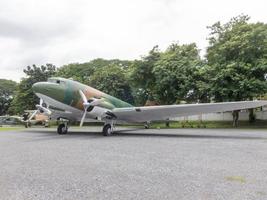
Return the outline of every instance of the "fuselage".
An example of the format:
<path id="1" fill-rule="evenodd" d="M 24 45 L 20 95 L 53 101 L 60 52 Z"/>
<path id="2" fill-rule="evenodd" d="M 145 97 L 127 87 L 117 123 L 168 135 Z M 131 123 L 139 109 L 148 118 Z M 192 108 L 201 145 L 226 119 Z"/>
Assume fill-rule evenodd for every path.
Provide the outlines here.
<path id="1" fill-rule="evenodd" d="M 36 95 L 44 100 L 48 104 L 51 109 L 64 111 L 66 110 L 71 111 L 84 110 L 83 101 L 78 91 L 82 91 L 88 100 L 89 101 L 92 99 L 102 99 L 101 103 L 97 107 L 87 111 L 92 113 L 92 117 L 98 116 L 103 112 L 114 109 L 115 108 L 119 108 L 132 107 L 132 105 L 117 98 L 109 95 L 96 89 L 86 85 L 70 79 L 61 78 L 57 77 L 52 77 L 46 82 L 38 82 L 33 85 L 33 90 Z"/>

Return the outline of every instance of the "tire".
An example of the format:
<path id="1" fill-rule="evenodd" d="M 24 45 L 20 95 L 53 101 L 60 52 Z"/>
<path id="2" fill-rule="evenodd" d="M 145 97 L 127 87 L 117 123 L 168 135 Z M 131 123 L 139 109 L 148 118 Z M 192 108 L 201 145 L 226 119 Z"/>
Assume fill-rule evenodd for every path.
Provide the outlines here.
<path id="1" fill-rule="evenodd" d="M 111 136 L 112 135 L 112 131 L 111 126 L 110 124 L 105 124 L 107 125 L 104 125 L 102 133 L 103 133 L 103 136 Z"/>
<path id="2" fill-rule="evenodd" d="M 60 124 L 57 129 L 58 134 L 67 134 L 68 130 L 68 128 L 69 127 L 65 126 L 65 124 Z"/>
<path id="3" fill-rule="evenodd" d="M 23 125 L 25 125 L 25 128 L 30 128 L 31 127 L 31 123 L 29 122 L 27 122 Z"/>

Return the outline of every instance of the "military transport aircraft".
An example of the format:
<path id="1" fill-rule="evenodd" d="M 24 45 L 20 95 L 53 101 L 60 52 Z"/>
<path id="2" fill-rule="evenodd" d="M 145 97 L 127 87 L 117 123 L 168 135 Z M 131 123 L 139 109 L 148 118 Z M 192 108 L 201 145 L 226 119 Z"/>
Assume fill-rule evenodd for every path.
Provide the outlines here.
<path id="1" fill-rule="evenodd" d="M 116 123 L 131 123 L 136 122 L 147 123 L 158 120 L 165 120 L 172 117 L 195 115 L 203 113 L 221 112 L 253 108 L 259 107 L 267 105 L 267 101 L 244 101 L 236 102 L 191 104 L 173 105 L 150 106 L 140 107 L 135 107 L 130 104 L 91 87 L 70 79 L 54 77 L 45 82 L 38 82 L 33 85 L 33 91 L 40 99 L 39 105 L 36 105 L 37 109 L 29 118 L 28 122 L 39 112 L 47 114 L 51 119 L 55 119 L 60 122 L 57 129 L 58 134 L 66 134 L 68 131 L 68 123 L 71 121 L 79 121 L 81 127 L 85 121 L 100 121 L 104 122 L 103 131 L 103 136 L 108 136 L 112 134 Z"/>

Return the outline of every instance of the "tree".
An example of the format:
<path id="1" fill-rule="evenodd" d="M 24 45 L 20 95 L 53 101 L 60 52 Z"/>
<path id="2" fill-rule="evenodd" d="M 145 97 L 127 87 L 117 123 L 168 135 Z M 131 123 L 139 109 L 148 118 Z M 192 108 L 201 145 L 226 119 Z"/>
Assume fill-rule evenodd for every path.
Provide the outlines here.
<path id="1" fill-rule="evenodd" d="M 148 55 L 141 58 L 143 59 L 139 60 L 135 60 L 131 66 L 129 70 L 129 78 L 133 92 L 135 99 L 135 103 L 138 105 L 144 105 L 147 100 L 154 100 L 154 93 L 153 95 L 154 88 L 156 84 L 155 79 L 153 72 L 154 66 L 155 68 L 155 64 L 160 58 L 161 53 L 158 48 L 158 46 L 154 46 L 152 50 L 150 50 Z"/>
<path id="2" fill-rule="evenodd" d="M 32 89 L 32 85 L 37 82 L 46 81 L 50 77 L 54 75 L 56 71 L 56 67 L 52 64 L 45 64 L 47 65 L 42 65 L 39 67 L 35 66 L 37 65 L 27 66 L 27 68 L 23 70 L 26 75 L 26 78 L 22 78 L 22 79 L 17 88 L 14 99 L 9 110 L 11 113 L 22 114 L 24 110 L 29 109 L 36 109 L 35 106 L 38 102 L 39 101 L 37 96 L 33 93 Z"/>
<path id="3" fill-rule="evenodd" d="M 17 83 L 11 80 L 1 79 L 0 80 L 0 115 L 4 115 L 8 113 L 7 112 L 10 106 L 11 102 L 13 98 L 14 92 L 16 88 Z"/>
<path id="4" fill-rule="evenodd" d="M 201 61 L 201 65 L 197 66 L 193 72 L 192 73 L 192 80 L 190 88 L 191 88 L 190 92 L 187 95 L 187 96 L 186 100 L 189 102 L 193 102 L 206 103 L 210 102 L 211 98 L 210 93 L 210 83 L 211 77 L 210 70 L 210 66 L 208 65 L 203 61 Z"/>
<path id="5" fill-rule="evenodd" d="M 266 75 L 267 73 L 267 24 L 261 23 L 249 23 L 249 17 L 246 15 L 240 15 L 240 16 L 233 18 L 227 23 L 223 25 L 219 22 L 209 27 L 211 31 L 209 39 L 209 46 L 207 50 L 207 56 L 208 63 L 211 67 L 212 80 L 211 83 L 211 92 L 215 101 L 231 101 L 250 100 L 266 93 L 267 89 Z"/>
<path id="6" fill-rule="evenodd" d="M 112 59 L 114 60 L 107 60 L 99 58 L 85 63 L 74 63 L 66 65 L 63 66 L 59 68 L 56 74 L 57 76 L 65 78 L 72 78 L 77 81 L 81 82 L 85 84 L 89 84 L 90 83 L 90 79 L 91 77 L 97 69 L 104 67 L 113 65 L 117 65 L 124 69 L 128 68 L 128 67 L 131 63 L 130 61 L 124 60 Z"/>
<path id="7" fill-rule="evenodd" d="M 120 68 L 122 67 L 117 65 L 111 65 L 113 66 L 108 66 L 96 69 L 94 73 L 90 78 L 90 80 L 89 85 L 93 87 L 120 99 L 125 101 L 129 103 L 133 103 L 133 98 L 128 80 L 127 80 L 124 69 Z"/>
<path id="8" fill-rule="evenodd" d="M 65 65 L 59 68 L 56 74 L 56 76 L 64 78 L 71 78 L 77 81 L 81 82 L 85 82 L 85 81 L 89 75 L 90 76 L 93 72 L 94 74 L 94 67 L 93 67 L 87 63 L 81 63 L 83 64 L 77 63 L 70 63 L 72 64 Z"/>
<path id="9" fill-rule="evenodd" d="M 157 100 L 162 104 L 172 104 L 179 101 L 184 100 L 192 100 L 192 94 L 196 88 L 195 77 L 198 75 L 196 74 L 200 69 L 202 64 L 196 44 L 192 43 L 193 44 L 183 45 L 173 44 L 169 46 L 167 50 L 161 55 L 159 60 L 155 64 L 155 66 L 152 72 L 155 79 L 155 83 L 153 89 Z"/>

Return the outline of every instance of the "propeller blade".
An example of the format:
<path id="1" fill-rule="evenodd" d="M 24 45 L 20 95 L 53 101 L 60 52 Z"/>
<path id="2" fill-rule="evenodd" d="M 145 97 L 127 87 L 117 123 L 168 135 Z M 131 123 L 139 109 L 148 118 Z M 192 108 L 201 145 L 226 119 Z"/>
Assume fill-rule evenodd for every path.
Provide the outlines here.
<path id="1" fill-rule="evenodd" d="M 53 113 L 48 109 L 39 105 L 36 105 L 37 109 L 42 111 L 47 114 L 50 115 Z"/>
<path id="2" fill-rule="evenodd" d="M 81 128 L 83 126 L 84 120 L 86 116 L 86 108 L 81 119 L 80 126 Z"/>
<path id="3" fill-rule="evenodd" d="M 40 98 L 39 105 L 42 106 L 43 104 L 43 99 Z"/>
<path id="4" fill-rule="evenodd" d="M 87 99 L 84 93 L 80 90 L 79 89 L 79 93 L 83 101 L 84 111 L 82 118 L 81 117 L 80 127 L 82 127 L 84 122 L 85 116 L 86 118 L 87 109 L 90 105 L 90 104 Z"/>
<path id="5" fill-rule="evenodd" d="M 26 121 L 29 121 L 33 119 L 34 117 L 38 112 L 38 110 L 35 110 L 28 120 Z"/>
<path id="6" fill-rule="evenodd" d="M 82 99 L 84 104 L 88 104 L 88 101 L 84 93 L 80 90 L 79 89 L 79 93 Z"/>

